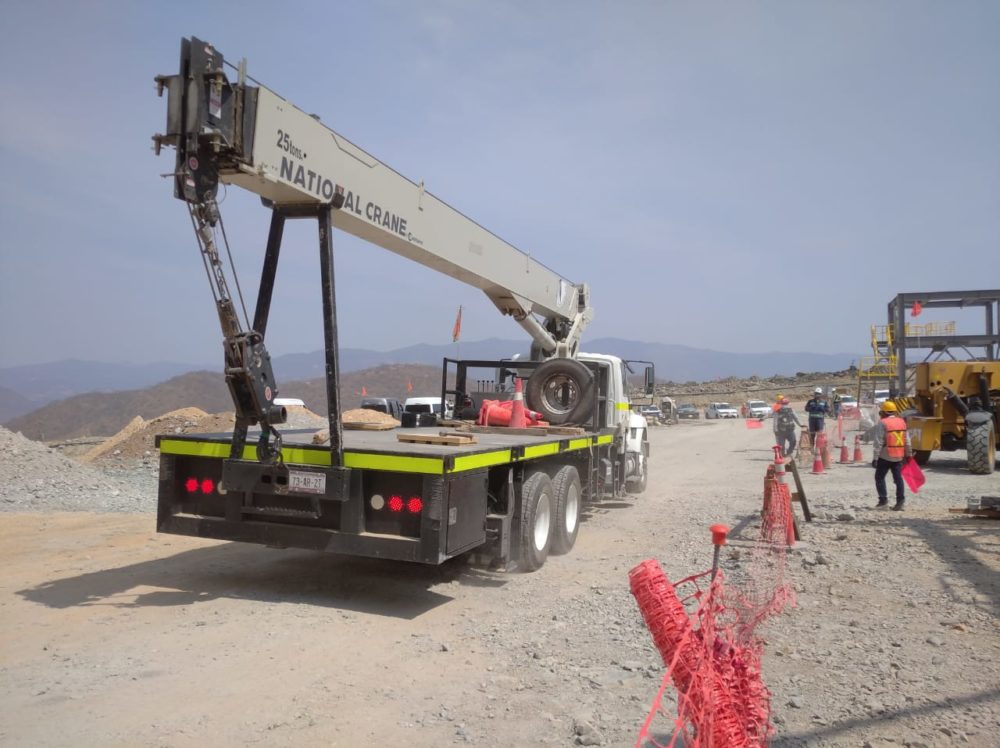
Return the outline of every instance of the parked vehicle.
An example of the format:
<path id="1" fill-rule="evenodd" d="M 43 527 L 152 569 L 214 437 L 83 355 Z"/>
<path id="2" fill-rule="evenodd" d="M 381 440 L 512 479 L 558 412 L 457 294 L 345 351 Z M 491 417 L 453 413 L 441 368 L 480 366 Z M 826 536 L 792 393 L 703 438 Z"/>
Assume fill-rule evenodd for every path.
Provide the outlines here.
<path id="1" fill-rule="evenodd" d="M 723 402 L 713 402 L 706 408 L 705 413 L 706 419 L 715 418 L 739 418 L 739 413 L 737 409 L 729 403 Z"/>
<path id="2" fill-rule="evenodd" d="M 766 417 L 772 412 L 770 407 L 764 400 L 748 400 L 744 405 L 745 413 L 745 417 L 761 419 Z"/>
<path id="3" fill-rule="evenodd" d="M 644 395 L 655 392 L 654 364 L 579 350 L 580 340 L 593 315 L 588 284 L 569 281 L 362 150 L 298 107 L 237 70 L 205 40 L 182 39 L 178 73 L 157 77 L 159 91 L 168 97 L 166 133 L 154 135 L 155 150 L 177 149 L 171 173 L 174 197 L 186 202 L 211 288 L 222 333 L 226 380 L 236 413 L 232 436 L 169 433 L 158 436 L 160 474 L 156 518 L 158 532 L 437 565 L 464 554 L 486 566 L 534 571 L 552 554 L 568 553 L 574 546 L 587 502 L 645 492 L 648 480 L 648 422 L 630 407 L 631 376 L 642 374 Z M 498 311 L 521 326 L 531 338 L 531 360 L 516 360 L 526 409 L 539 412 L 552 427 L 539 432 L 501 428 L 443 439 L 432 422 L 423 432 L 342 428 L 332 232 L 342 230 L 483 291 Z M 288 420 L 285 408 L 272 402 L 280 394 L 264 340 L 285 222 L 290 219 L 315 219 L 319 266 L 329 432 L 326 444 L 313 444 L 312 434 L 275 428 Z M 251 329 L 228 288 L 238 288 L 216 200 L 221 184 L 256 194 L 270 212 L 270 226 Z M 403 417 L 451 417 L 452 403 L 464 410 L 472 399 L 512 395 L 510 360 L 445 360 L 437 398 L 410 398 L 404 405 Z M 622 287 L 618 303 L 629 301 L 634 288 Z"/>
<path id="4" fill-rule="evenodd" d="M 395 419 L 400 420 L 404 411 L 403 405 L 398 399 L 392 398 L 384 398 L 378 397 L 374 398 L 366 397 L 361 402 L 361 408 L 372 410 L 390 415 Z"/>
<path id="5" fill-rule="evenodd" d="M 664 419 L 664 415 L 660 408 L 655 405 L 646 405 L 640 407 L 639 413 L 646 418 L 647 422 L 654 424 L 658 424 Z"/>
<path id="6" fill-rule="evenodd" d="M 842 395 L 840 401 L 841 415 L 848 416 L 853 416 L 859 412 L 859 403 L 855 397 L 848 395 Z"/>
<path id="7" fill-rule="evenodd" d="M 916 463 L 926 465 L 933 451 L 967 450 L 967 467 L 972 474 L 993 474 L 997 465 L 997 436 L 1000 431 L 1000 361 L 936 361 L 918 363 L 915 372 L 915 396 L 893 400 L 908 425 L 910 443 Z"/>
<path id="8" fill-rule="evenodd" d="M 406 399 L 403 408 L 403 412 L 420 413 L 434 413 L 440 418 L 451 418 L 450 404 L 444 401 L 439 397 L 411 397 Z"/>
<path id="9" fill-rule="evenodd" d="M 678 419 L 687 420 L 695 420 L 700 419 L 701 414 L 693 404 L 682 404 L 677 407 L 677 415 Z"/>
<path id="10" fill-rule="evenodd" d="M 660 406 L 662 413 L 662 419 L 667 422 L 674 424 L 678 423 L 677 403 L 671 398 L 666 396 L 662 396 Z"/>
<path id="11" fill-rule="evenodd" d="M 890 393 L 889 389 L 874 389 L 873 401 L 875 405 L 879 405 L 889 399 Z"/>

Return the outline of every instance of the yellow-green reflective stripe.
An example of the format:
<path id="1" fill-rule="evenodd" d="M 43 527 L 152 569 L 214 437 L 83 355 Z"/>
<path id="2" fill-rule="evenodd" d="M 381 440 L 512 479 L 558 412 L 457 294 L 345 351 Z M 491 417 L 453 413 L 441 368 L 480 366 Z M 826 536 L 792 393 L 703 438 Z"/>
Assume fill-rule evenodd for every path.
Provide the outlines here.
<path id="1" fill-rule="evenodd" d="M 449 472 L 453 473 L 466 471 L 490 466 L 510 462 L 511 458 L 511 454 L 510 450 L 500 450 L 500 451 L 457 457 L 454 460 L 454 466 Z"/>
<path id="2" fill-rule="evenodd" d="M 630 410 L 630 404 L 627 402 L 616 402 L 616 410 Z"/>
<path id="3" fill-rule="evenodd" d="M 557 441 L 553 443 L 549 443 L 530 446 L 525 448 L 522 460 L 523 459 L 529 459 L 559 453 L 559 445 Z"/>
<path id="4" fill-rule="evenodd" d="M 613 435 L 604 435 L 596 437 L 596 444 L 607 444 L 613 441 Z"/>
<path id="5" fill-rule="evenodd" d="M 586 438 L 570 440 L 568 450 L 573 450 L 585 448 L 589 447 L 591 444 L 591 438 Z"/>
<path id="6" fill-rule="evenodd" d="M 344 453 L 344 467 L 388 471 L 441 475 L 444 471 L 444 464 L 442 459 L 438 458 L 411 457 L 390 455 L 382 455 L 366 453 Z"/>
<path id="7" fill-rule="evenodd" d="M 230 444 L 207 442 L 193 442 L 174 440 L 161 440 L 160 451 L 167 454 L 225 459 L 229 457 L 230 451 Z M 286 447 L 281 450 L 283 458 L 286 462 L 294 464 L 305 464 L 321 466 L 330 464 L 330 453 L 317 450 L 309 450 L 291 447 Z M 241 459 L 248 460 L 256 460 L 256 447 L 251 445 L 245 445 Z"/>
<path id="8" fill-rule="evenodd" d="M 229 457 L 230 448 L 229 444 L 222 444 L 202 442 L 192 442 L 172 440 L 160 440 L 160 453 L 170 454 L 222 458 Z"/>
<path id="9" fill-rule="evenodd" d="M 362 468 L 411 473 L 443 474 L 443 460 L 439 458 L 429 458 L 346 452 L 344 456 L 345 467 Z M 160 451 L 167 454 L 223 459 L 229 457 L 230 445 L 221 443 L 161 440 Z M 282 449 L 283 459 L 289 464 L 302 464 L 320 466 L 327 466 L 331 464 L 329 451 L 286 447 Z M 247 460 L 256 460 L 256 450 L 254 446 L 246 445 L 241 458 Z"/>

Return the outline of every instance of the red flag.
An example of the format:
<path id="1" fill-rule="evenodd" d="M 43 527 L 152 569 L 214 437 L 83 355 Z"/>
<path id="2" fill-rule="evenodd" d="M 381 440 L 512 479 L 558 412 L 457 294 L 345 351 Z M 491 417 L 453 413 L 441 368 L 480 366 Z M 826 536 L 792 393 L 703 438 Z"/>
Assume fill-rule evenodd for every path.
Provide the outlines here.
<path id="1" fill-rule="evenodd" d="M 408 381 L 407 386 L 407 392 L 410 393 L 413 391 L 413 386 L 411 381 Z"/>
<path id="2" fill-rule="evenodd" d="M 452 334 L 453 342 L 456 343 L 459 341 L 461 329 L 462 311 L 462 306 L 460 306 L 458 310 L 457 316 L 453 328 Z"/>
<path id="3" fill-rule="evenodd" d="M 914 301 L 911 312 L 911 317 L 916 317 L 921 313 L 922 309 L 922 305 L 920 301 Z"/>
<path id="4" fill-rule="evenodd" d="M 362 386 L 361 393 L 362 396 L 366 396 L 367 395 L 367 391 L 365 386 Z"/>
<path id="5" fill-rule="evenodd" d="M 918 493 L 920 487 L 924 485 L 926 479 L 922 471 L 916 462 L 911 456 L 903 465 L 901 469 L 901 473 L 905 481 L 913 493 Z"/>
<path id="6" fill-rule="evenodd" d="M 747 429 L 759 429 L 763 428 L 763 423 L 761 420 L 753 419 L 748 419 L 745 421 Z"/>

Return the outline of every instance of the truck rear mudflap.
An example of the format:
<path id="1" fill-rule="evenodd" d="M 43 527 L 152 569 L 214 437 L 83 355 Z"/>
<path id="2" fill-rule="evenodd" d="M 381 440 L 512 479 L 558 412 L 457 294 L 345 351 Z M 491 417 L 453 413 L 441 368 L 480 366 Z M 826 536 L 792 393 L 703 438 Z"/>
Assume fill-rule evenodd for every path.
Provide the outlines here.
<path id="1" fill-rule="evenodd" d="M 215 457 L 161 454 L 157 527 L 159 532 L 267 545 L 436 564 L 476 548 L 486 543 L 487 471 L 470 471 L 455 475 L 431 475 L 361 469 L 351 469 L 347 495 L 337 500 L 309 494 L 239 491 L 225 489 L 222 479 L 225 460 Z"/>

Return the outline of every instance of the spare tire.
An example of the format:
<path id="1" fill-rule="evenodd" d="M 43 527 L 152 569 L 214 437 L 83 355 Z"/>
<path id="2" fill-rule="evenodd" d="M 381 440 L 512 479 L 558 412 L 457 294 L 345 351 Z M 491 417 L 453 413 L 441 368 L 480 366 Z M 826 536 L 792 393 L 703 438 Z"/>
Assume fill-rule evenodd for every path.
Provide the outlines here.
<path id="1" fill-rule="evenodd" d="M 554 425 L 569 423 L 581 423 L 590 420 L 594 407 L 594 378 L 590 370 L 582 363 L 572 359 L 559 358 L 546 361 L 536 368 L 528 380 L 526 390 L 526 404 L 529 409 L 542 413 L 544 420 Z"/>

